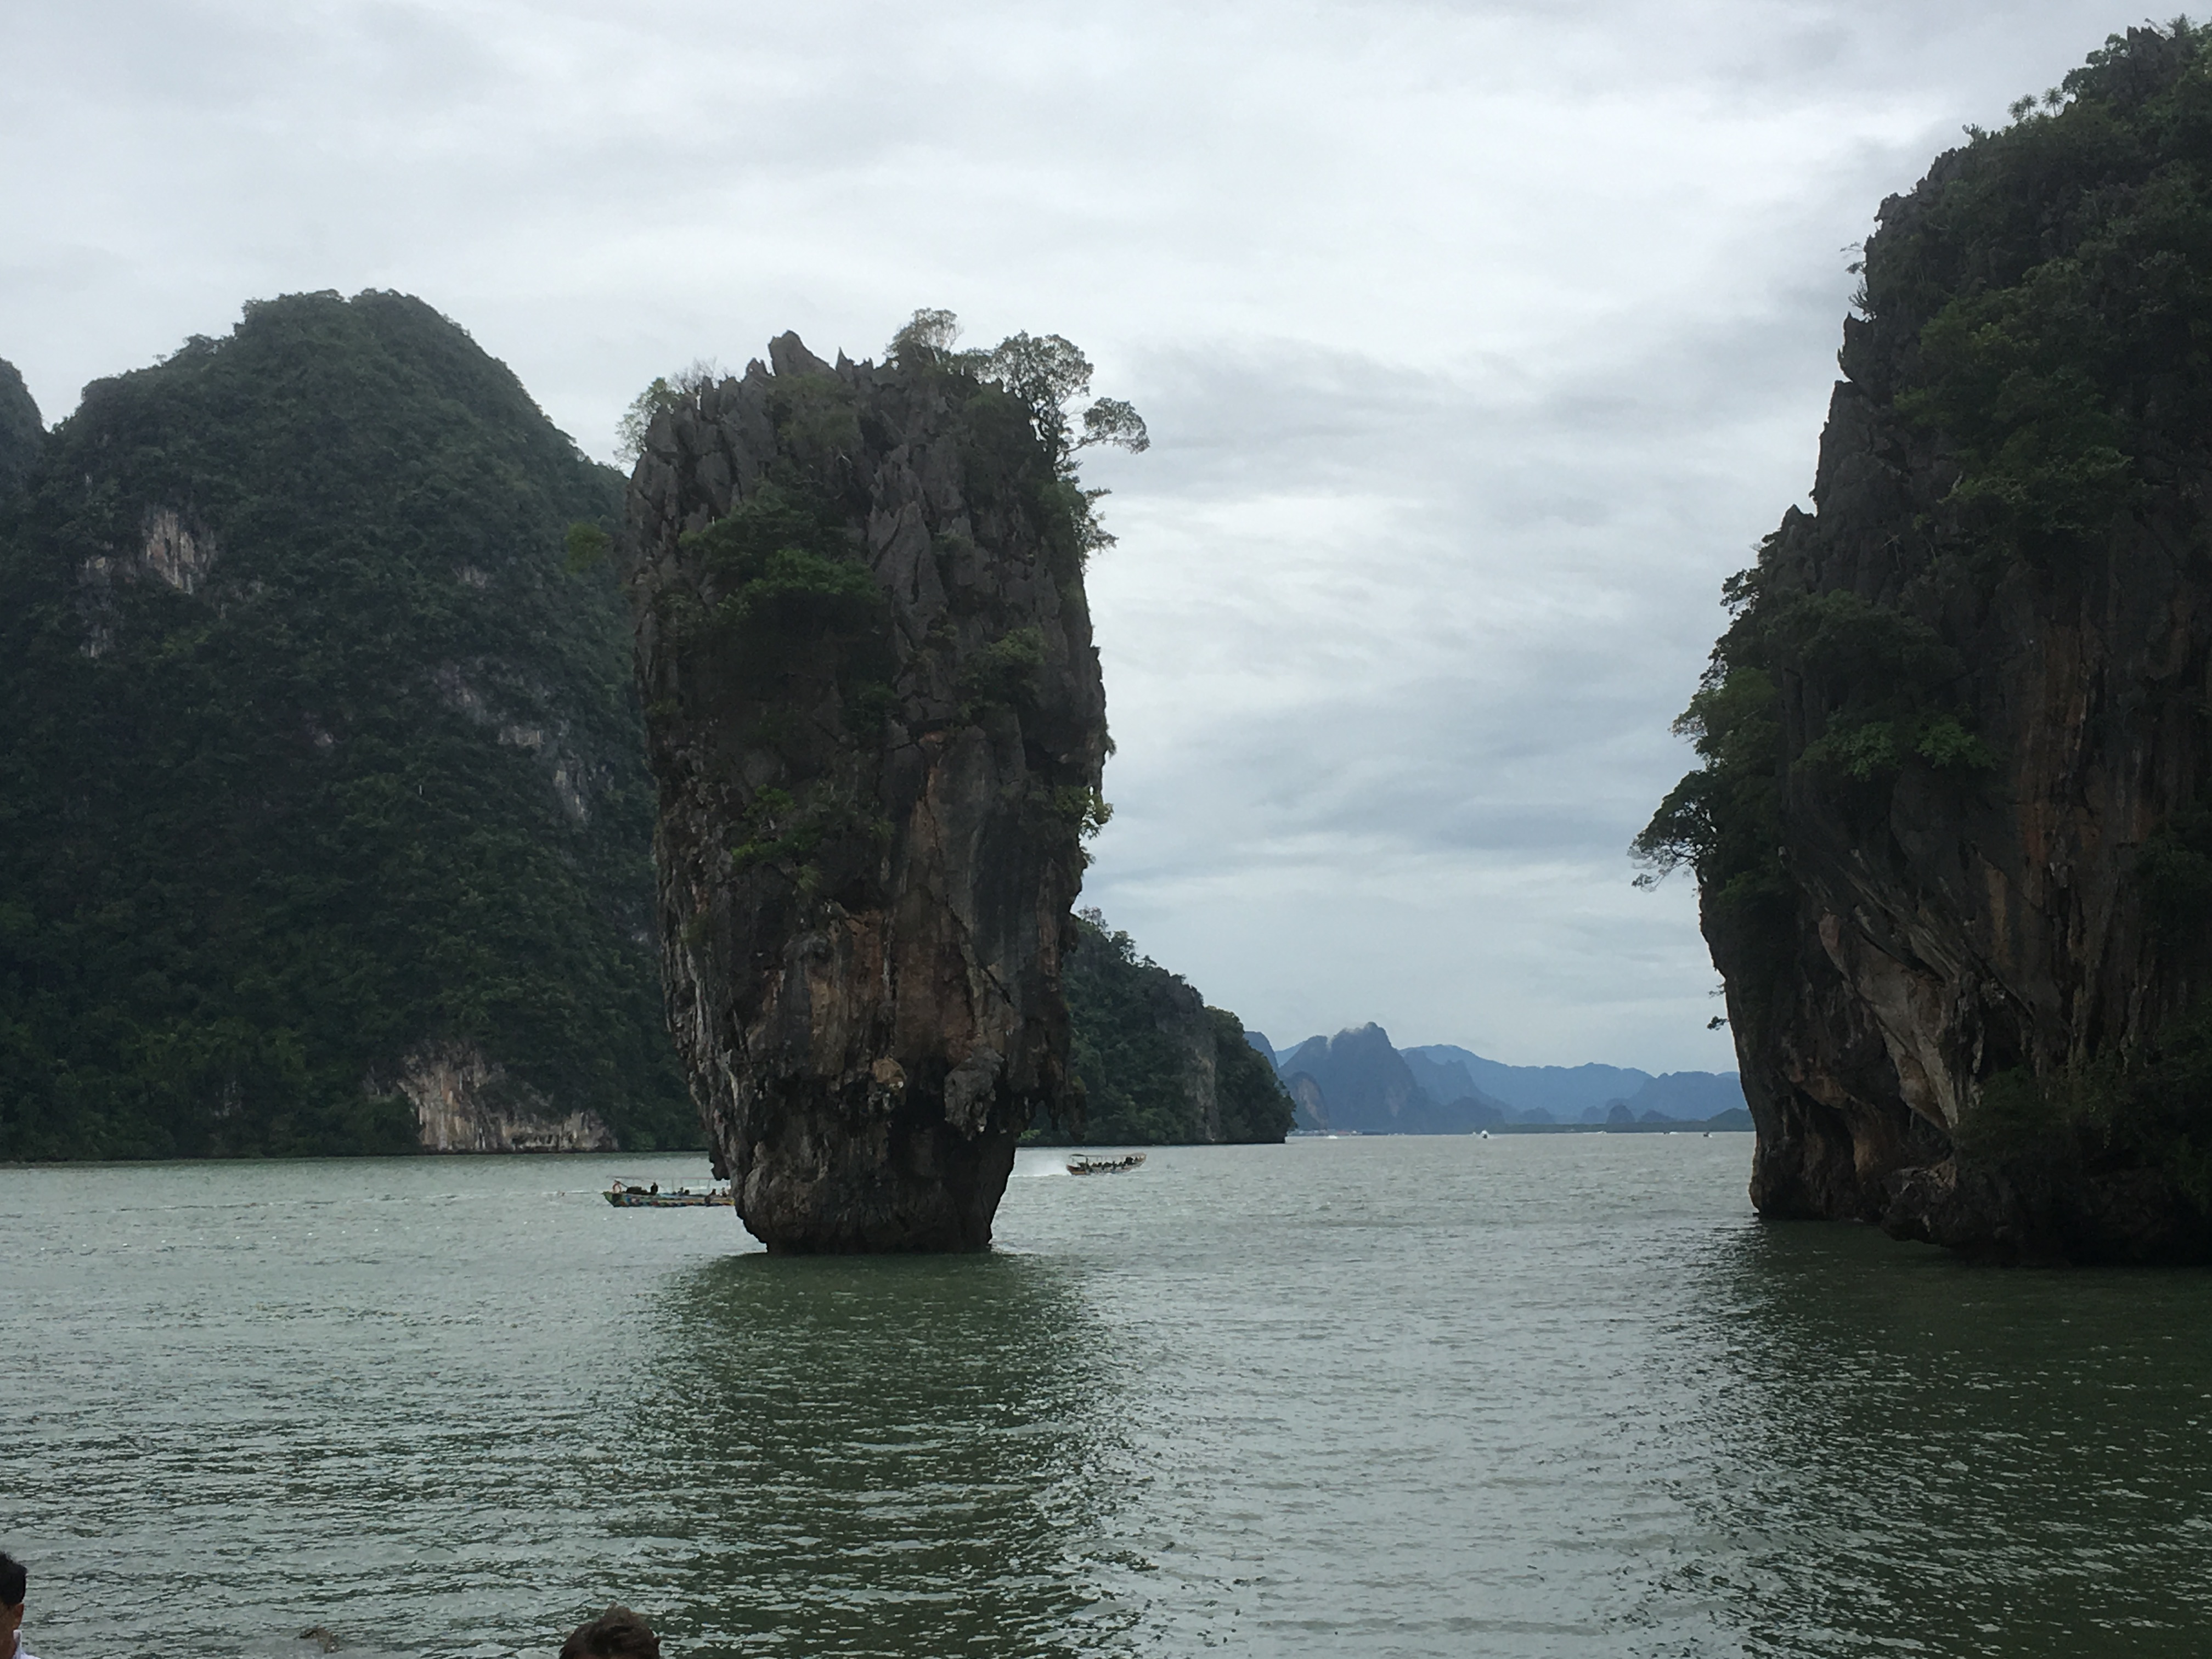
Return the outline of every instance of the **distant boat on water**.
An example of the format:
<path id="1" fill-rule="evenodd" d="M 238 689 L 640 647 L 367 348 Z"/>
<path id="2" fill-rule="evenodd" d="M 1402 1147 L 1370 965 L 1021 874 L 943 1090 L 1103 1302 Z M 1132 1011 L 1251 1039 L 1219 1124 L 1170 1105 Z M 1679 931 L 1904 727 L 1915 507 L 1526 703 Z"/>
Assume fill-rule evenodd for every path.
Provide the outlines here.
<path id="1" fill-rule="evenodd" d="M 1132 1171 L 1144 1164 L 1146 1156 L 1141 1152 L 1135 1152 L 1121 1158 L 1103 1159 L 1080 1156 L 1068 1162 L 1066 1167 L 1069 1174 L 1077 1176 Z"/>
<path id="2" fill-rule="evenodd" d="M 656 1183 L 638 1183 L 617 1177 L 603 1196 L 610 1205 L 617 1207 L 674 1207 L 733 1206 L 733 1199 L 731 1188 L 713 1188 L 701 1194 L 684 1187 L 663 1193 Z"/>

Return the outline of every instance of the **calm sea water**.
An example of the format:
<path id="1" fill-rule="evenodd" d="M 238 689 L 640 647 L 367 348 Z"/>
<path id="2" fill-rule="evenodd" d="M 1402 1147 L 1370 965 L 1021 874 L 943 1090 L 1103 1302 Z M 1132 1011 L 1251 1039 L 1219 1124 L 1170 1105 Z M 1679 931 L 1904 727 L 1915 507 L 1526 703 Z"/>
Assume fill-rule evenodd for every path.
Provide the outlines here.
<path id="1" fill-rule="evenodd" d="M 315 1624 L 360 1654 L 549 1655 L 578 1619 L 618 1598 L 648 1613 L 678 1656 L 1542 1656 L 2203 1654 L 2212 1565 L 2212 1276 L 1978 1272 L 1856 1228 L 1756 1224 L 1743 1197 L 1749 1137 L 1586 1136 L 1307 1141 L 1280 1147 L 1157 1150 L 1139 1175 L 1078 1181 L 1024 1152 L 987 1258 L 771 1261 L 724 1212 L 615 1212 L 594 1195 L 611 1175 L 700 1180 L 684 1160 L 548 1158 L 0 1170 L 0 1541 L 33 1566 L 30 1644 L 46 1656 L 295 1654 Z"/>

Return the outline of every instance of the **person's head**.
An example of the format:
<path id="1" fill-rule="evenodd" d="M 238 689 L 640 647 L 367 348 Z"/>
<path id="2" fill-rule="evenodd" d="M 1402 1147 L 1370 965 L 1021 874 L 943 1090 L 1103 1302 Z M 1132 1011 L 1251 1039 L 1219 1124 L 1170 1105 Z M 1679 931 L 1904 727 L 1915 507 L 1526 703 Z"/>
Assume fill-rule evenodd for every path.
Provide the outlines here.
<path id="1" fill-rule="evenodd" d="M 563 1643 L 559 1659 L 659 1659 L 659 1641 L 644 1620 L 628 1607 L 617 1605 L 576 1628 Z"/>
<path id="2" fill-rule="evenodd" d="M 27 1592 L 27 1573 L 23 1565 L 4 1552 L 0 1552 L 0 1656 L 13 1655 L 16 1633 L 22 1621 Z"/>

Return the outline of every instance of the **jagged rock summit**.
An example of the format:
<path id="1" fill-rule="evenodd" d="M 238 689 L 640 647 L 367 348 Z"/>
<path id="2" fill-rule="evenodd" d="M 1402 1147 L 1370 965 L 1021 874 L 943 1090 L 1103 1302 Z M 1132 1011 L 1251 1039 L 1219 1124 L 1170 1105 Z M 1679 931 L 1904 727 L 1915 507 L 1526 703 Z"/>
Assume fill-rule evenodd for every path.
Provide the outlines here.
<path id="1" fill-rule="evenodd" d="M 1849 321 L 1809 515 L 1793 509 L 1728 592 L 1735 618 L 1683 724 L 1703 757 L 1638 842 L 1656 863 L 1692 862 L 1759 1135 L 1752 1197 L 1767 1216 L 1851 1218 L 1995 1260 L 2198 1261 L 2212 1255 L 2212 370 L 2203 320 L 2212 287 L 2212 35 L 2181 21 L 2115 38 L 2040 108 L 2023 99 L 2012 125 L 1944 155 L 1912 193 L 1887 202 L 1865 252 L 1863 316 Z"/>
<path id="2" fill-rule="evenodd" d="M 1041 1111 L 1070 1115 L 1067 1016 L 1059 979 L 1107 746 L 1103 695 L 1082 580 L 1088 508 L 1049 420 L 951 352 L 913 343 L 886 366 L 823 362 L 787 333 L 741 377 L 672 390 L 647 428 L 630 489 L 626 554 L 659 811 L 655 847 L 670 1019 L 744 1224 L 776 1252 L 955 1250 L 985 1247 L 1019 1134 Z"/>

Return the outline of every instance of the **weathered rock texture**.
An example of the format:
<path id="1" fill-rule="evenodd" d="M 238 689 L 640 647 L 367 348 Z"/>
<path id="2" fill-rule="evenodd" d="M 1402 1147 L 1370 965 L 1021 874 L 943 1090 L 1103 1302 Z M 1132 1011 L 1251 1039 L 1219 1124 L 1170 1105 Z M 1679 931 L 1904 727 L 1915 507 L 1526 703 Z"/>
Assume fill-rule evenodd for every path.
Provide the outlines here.
<path id="1" fill-rule="evenodd" d="M 1080 502 L 1019 403 L 930 353 L 897 368 L 822 362 L 787 334 L 743 376 L 686 393 L 653 421 L 631 484 L 627 554 L 659 812 L 655 849 L 671 1023 L 742 1220 L 775 1252 L 945 1250 L 983 1248 L 1020 1133 L 1040 1114 L 1073 1111 L 1060 969 L 1106 747 L 1103 697 L 1081 577 Z"/>
<path id="2" fill-rule="evenodd" d="M 608 1152 L 620 1150 L 615 1135 L 599 1115 L 587 1110 L 562 1111 L 470 1041 L 428 1043 L 409 1054 L 391 1088 L 406 1098 L 416 1112 L 421 1148 L 439 1152 Z"/>
<path id="3" fill-rule="evenodd" d="M 2201 37 L 2142 31 L 2069 82 L 2075 104 L 1946 155 L 1913 194 L 1887 202 L 1867 251 L 1868 316 L 1849 323 L 1809 514 L 1790 511 L 1736 595 L 1741 613 L 1686 722 L 1707 757 L 1646 836 L 1698 862 L 1705 918 L 1759 1133 L 1751 1194 L 1766 1216 L 1856 1218 L 1980 1256 L 2007 1260 L 2159 1260 L 2206 1256 L 2205 908 L 2204 803 L 2212 770 L 2212 559 L 2204 419 L 2212 380 L 2197 334 L 2209 277 L 2202 209 L 2160 216 L 2160 191 L 2202 191 L 2212 149 L 2212 103 Z"/>

